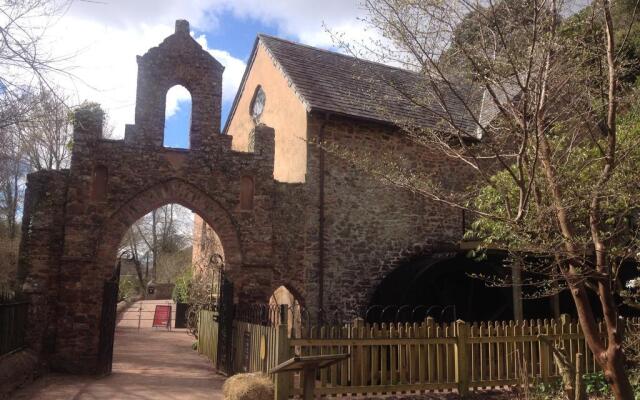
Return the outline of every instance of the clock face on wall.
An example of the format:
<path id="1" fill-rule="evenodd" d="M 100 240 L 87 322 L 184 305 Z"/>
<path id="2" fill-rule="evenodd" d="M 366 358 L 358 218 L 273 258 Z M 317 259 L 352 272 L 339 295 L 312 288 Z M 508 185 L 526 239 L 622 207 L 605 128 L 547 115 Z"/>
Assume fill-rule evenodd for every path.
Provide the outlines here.
<path id="1" fill-rule="evenodd" d="M 264 92 L 259 85 L 254 95 L 254 98 L 252 102 L 251 110 L 251 114 L 254 120 L 258 120 L 264 110 L 265 105 L 266 97 Z"/>

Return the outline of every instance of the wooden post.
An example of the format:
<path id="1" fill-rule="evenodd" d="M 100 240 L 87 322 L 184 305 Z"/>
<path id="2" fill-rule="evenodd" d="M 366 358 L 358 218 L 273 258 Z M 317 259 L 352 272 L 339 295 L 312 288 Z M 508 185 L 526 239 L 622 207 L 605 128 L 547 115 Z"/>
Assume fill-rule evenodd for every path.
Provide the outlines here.
<path id="1" fill-rule="evenodd" d="M 575 400 L 584 400 L 587 398 L 583 380 L 583 353 L 576 353 L 575 358 L 575 373 L 576 371 L 575 380 Z"/>
<path id="2" fill-rule="evenodd" d="M 288 314 L 287 305 L 281 305 L 279 314 L 279 323 L 276 334 L 276 351 L 277 356 L 276 365 L 280 364 L 286 361 L 290 358 L 290 347 L 289 343 L 287 321 Z M 276 374 L 274 385 L 275 396 L 275 400 L 286 400 L 289 396 L 289 389 L 291 382 L 291 373 L 286 372 Z"/>
<path id="3" fill-rule="evenodd" d="M 303 387 L 303 400 L 313 400 L 315 397 L 315 388 L 316 368 L 306 368 L 302 371 Z"/>
<path id="4" fill-rule="evenodd" d="M 458 320 L 456 324 L 457 326 L 457 342 L 455 348 L 455 375 L 458 388 L 458 392 L 461 397 L 468 395 L 470 383 L 469 378 L 469 363 L 467 351 L 468 335 L 468 327 L 464 321 Z"/>
<path id="5" fill-rule="evenodd" d="M 357 386 L 361 385 L 362 371 L 362 366 L 364 361 L 362 359 L 363 354 L 362 347 L 358 346 L 351 346 L 349 351 L 351 355 L 350 360 L 350 374 L 352 385 Z M 363 319 L 358 317 L 354 319 L 352 326 L 352 339 L 358 339 L 362 338 L 361 333 L 363 333 L 365 323 Z"/>
<path id="6" fill-rule="evenodd" d="M 542 382 L 547 383 L 549 382 L 550 370 L 550 362 L 552 358 L 550 356 L 550 350 L 549 343 L 545 340 L 539 340 L 540 348 L 540 354 L 541 376 Z M 544 324 L 541 328 L 544 329 L 544 332 L 539 332 L 540 335 L 549 335 L 549 326 L 545 319 Z"/>

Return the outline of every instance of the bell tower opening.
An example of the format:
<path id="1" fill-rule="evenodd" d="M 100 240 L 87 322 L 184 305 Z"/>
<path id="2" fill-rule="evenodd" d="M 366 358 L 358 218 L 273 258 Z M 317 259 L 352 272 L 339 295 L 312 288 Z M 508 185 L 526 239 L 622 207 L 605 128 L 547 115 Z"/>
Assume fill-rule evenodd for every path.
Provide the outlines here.
<path id="1" fill-rule="evenodd" d="M 192 115 L 192 98 L 190 92 L 183 85 L 176 85 L 167 90 L 165 101 L 165 113 L 163 146 L 167 148 L 190 149 L 190 142 Z"/>

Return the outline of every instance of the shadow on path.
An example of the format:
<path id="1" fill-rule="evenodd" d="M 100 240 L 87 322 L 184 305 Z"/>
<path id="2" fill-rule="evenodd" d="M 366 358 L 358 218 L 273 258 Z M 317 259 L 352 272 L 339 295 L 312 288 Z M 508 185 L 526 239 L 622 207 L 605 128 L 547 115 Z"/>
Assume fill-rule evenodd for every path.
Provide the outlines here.
<path id="1" fill-rule="evenodd" d="M 216 374 L 210 362 L 191 348 L 194 339 L 183 330 L 170 331 L 146 329 L 138 330 L 119 327 L 116 331 L 113 368 L 113 373 L 109 376 L 102 378 L 69 375 L 49 374 L 38 380 L 28 387 L 16 392 L 12 398 L 18 400 L 95 400 L 110 399 L 135 400 L 184 399 L 194 400 L 205 399 L 209 400 L 222 399 L 221 388 L 225 378 Z"/>

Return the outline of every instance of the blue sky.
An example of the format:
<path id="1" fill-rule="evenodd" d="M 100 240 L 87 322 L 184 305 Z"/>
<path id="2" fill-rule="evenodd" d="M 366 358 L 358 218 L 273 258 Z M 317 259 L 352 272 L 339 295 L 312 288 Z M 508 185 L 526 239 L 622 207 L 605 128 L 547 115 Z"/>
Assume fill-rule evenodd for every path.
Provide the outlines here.
<path id="1" fill-rule="evenodd" d="M 112 138 L 122 138 L 125 124 L 134 123 L 137 66 L 136 58 L 174 32 L 175 19 L 189 20 L 193 37 L 224 66 L 222 124 L 225 120 L 241 79 L 256 36 L 261 32 L 324 48 L 330 48 L 333 43 L 325 28 L 344 34 L 346 38 L 362 39 L 364 30 L 358 17 L 362 17 L 361 0 L 275 0 L 268 2 L 263 0 L 103 0 L 99 1 L 74 1 L 64 15 L 48 29 L 49 47 L 54 55 L 69 61 L 59 67 L 70 73 L 62 77 L 58 85 L 78 104 L 84 101 L 99 102 L 108 114 L 113 131 Z M 186 147 L 190 112 L 187 91 L 167 96 L 167 145 L 171 147 Z"/>
<path id="2" fill-rule="evenodd" d="M 240 59 L 247 63 L 250 56 L 255 39 L 258 33 L 264 33 L 287 38 L 293 40 L 298 40 L 294 36 L 280 33 L 276 24 L 263 22 L 249 17 L 238 17 L 227 10 L 219 16 L 220 24 L 214 30 L 206 31 L 200 31 L 196 29 L 192 29 L 196 37 L 203 35 L 207 38 L 208 43 L 222 44 L 221 48 L 236 58 Z M 179 109 L 165 121 L 165 147 L 188 148 L 188 138 L 189 118 L 191 110 L 191 105 L 189 101 L 179 102 Z M 221 117 L 221 126 L 223 128 L 233 101 L 225 99 L 222 104 Z"/>

